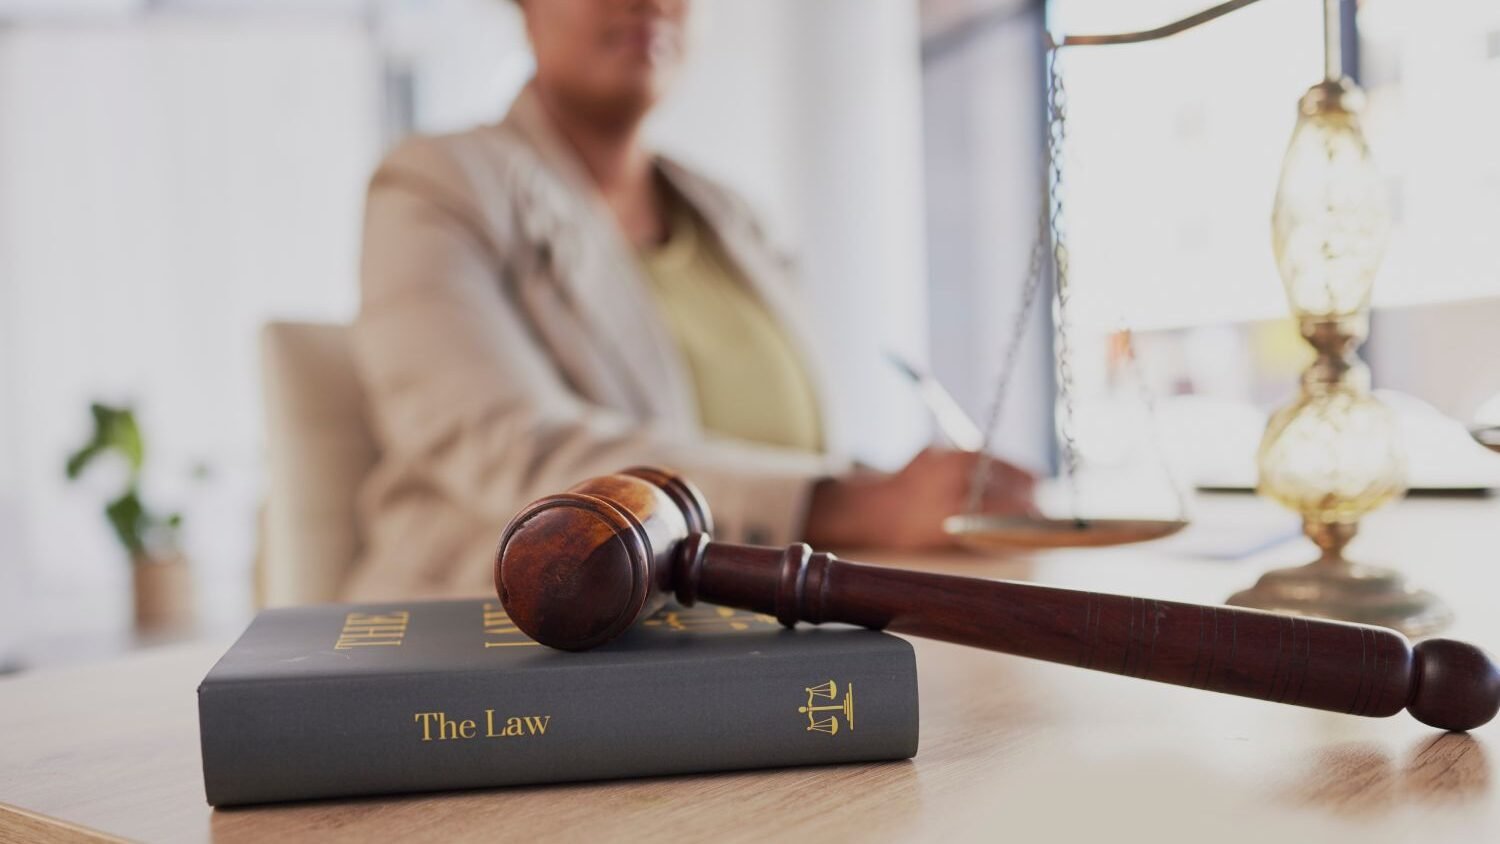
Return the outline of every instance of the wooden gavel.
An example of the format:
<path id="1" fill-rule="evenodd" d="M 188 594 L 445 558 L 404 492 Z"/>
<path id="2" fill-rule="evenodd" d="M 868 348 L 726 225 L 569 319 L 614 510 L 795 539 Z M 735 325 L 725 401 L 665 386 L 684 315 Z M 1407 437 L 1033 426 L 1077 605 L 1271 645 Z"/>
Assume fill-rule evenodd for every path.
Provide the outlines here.
<path id="1" fill-rule="evenodd" d="M 1434 638 L 1413 646 L 1399 633 L 1384 628 L 1219 606 L 1197 605 L 1018 583 L 924 573 L 845 562 L 800 543 L 779 549 L 713 542 L 711 513 L 701 493 L 685 479 L 664 469 L 636 468 L 585 482 L 531 504 L 514 517 L 503 533 L 495 563 L 495 585 L 508 615 L 521 630 L 544 645 L 578 651 L 606 643 L 661 606 L 670 594 L 687 607 L 699 600 L 774 615 L 782 624 L 842 622 L 1178 685 L 1357 715 L 1385 717 L 1406 709 L 1424 724 L 1447 730 L 1468 730 L 1487 723 L 1500 708 L 1500 671 L 1480 648 L 1458 641 Z"/>

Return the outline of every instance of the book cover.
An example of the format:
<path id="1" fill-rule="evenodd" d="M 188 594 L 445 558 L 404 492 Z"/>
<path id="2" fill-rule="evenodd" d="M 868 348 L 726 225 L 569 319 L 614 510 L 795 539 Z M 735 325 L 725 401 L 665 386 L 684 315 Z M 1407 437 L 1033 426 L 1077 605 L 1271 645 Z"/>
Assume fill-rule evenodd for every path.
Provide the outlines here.
<path id="1" fill-rule="evenodd" d="M 539 646 L 514 627 L 497 601 L 460 600 L 362 605 L 323 605 L 263 611 L 209 673 L 198 689 L 201 746 L 208 802 L 216 806 L 333 797 L 908 758 L 918 750 L 918 697 L 911 645 L 885 633 L 835 625 L 784 630 L 769 616 L 709 606 L 668 607 L 610 645 L 577 654 Z"/>

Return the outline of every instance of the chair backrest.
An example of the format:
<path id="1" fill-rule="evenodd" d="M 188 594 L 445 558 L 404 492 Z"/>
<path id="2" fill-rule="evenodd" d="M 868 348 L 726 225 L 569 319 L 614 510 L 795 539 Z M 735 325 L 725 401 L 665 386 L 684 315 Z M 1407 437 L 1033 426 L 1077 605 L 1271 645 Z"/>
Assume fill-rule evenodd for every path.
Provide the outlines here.
<path id="1" fill-rule="evenodd" d="M 268 450 L 268 494 L 263 513 L 258 590 L 262 605 L 275 606 L 335 600 L 360 550 L 356 505 L 359 490 L 379 455 L 369 423 L 362 388 L 354 368 L 346 325 L 276 322 L 265 325 L 260 336 Z"/>

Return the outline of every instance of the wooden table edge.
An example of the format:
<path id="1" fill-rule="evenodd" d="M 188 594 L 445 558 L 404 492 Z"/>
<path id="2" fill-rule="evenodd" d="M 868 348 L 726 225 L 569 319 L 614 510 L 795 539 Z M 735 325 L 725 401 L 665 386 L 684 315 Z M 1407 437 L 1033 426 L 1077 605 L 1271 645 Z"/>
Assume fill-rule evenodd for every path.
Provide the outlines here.
<path id="1" fill-rule="evenodd" d="M 123 838 L 6 803 L 0 802 L 0 837 L 9 840 L 9 836 L 17 836 L 14 840 L 33 842 L 40 844 L 55 844 L 79 842 L 107 842 L 114 844 L 129 841 Z"/>

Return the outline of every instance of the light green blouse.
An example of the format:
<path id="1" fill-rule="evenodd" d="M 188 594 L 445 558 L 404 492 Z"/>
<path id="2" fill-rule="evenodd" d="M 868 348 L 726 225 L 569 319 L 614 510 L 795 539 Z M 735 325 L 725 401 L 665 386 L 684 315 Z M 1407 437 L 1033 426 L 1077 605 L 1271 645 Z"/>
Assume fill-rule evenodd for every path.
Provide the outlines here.
<path id="1" fill-rule="evenodd" d="M 823 439 L 817 400 L 807 369 L 782 327 L 743 279 L 699 217 L 680 203 L 675 203 L 667 242 L 641 252 L 641 260 L 656 300 L 689 369 L 696 392 L 701 425 L 711 434 L 813 452 L 822 451 Z"/>

